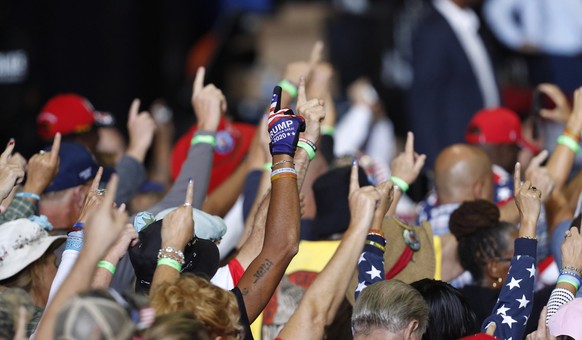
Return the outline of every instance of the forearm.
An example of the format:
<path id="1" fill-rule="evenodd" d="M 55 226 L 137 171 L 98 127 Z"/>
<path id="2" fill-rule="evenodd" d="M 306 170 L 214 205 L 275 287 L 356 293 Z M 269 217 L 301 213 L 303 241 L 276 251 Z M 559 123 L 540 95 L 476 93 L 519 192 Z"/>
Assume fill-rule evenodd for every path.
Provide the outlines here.
<path id="1" fill-rule="evenodd" d="M 519 216 L 519 212 L 517 208 L 517 207 L 513 201 L 509 201 L 501 207 L 500 208 L 500 220 L 503 221 L 513 224 L 517 224 L 518 223 L 520 218 Z"/>
<path id="2" fill-rule="evenodd" d="M 157 130 L 155 136 L 153 148 L 153 155 L 154 159 L 152 169 L 150 176 L 150 180 L 167 185 L 169 182 L 171 177 L 170 172 L 170 166 L 171 162 L 170 157 L 172 149 L 173 127 L 162 127 Z"/>
<path id="3" fill-rule="evenodd" d="M 38 339 L 49 339 L 53 337 L 54 331 L 54 326 L 58 313 L 64 304 L 73 296 L 89 288 L 95 271 L 96 265 L 99 259 L 99 255 L 89 249 L 85 248 L 80 254 L 73 268 L 54 297 L 54 298 L 45 311 L 36 332 Z"/>
<path id="4" fill-rule="evenodd" d="M 396 209 L 399 201 L 402 196 L 401 190 L 396 190 L 396 188 L 393 192 L 393 200 L 387 213 L 388 216 L 395 216 L 396 214 Z M 377 228 L 376 226 L 373 228 Z"/>
<path id="5" fill-rule="evenodd" d="M 108 289 L 111 283 L 113 277 L 113 273 L 106 269 L 101 267 L 97 267 L 93 279 L 92 284 L 92 288 L 98 289 L 100 288 L 104 289 Z M 116 267 L 119 261 L 119 258 L 115 258 L 115 256 L 107 256 L 102 260 L 110 263 Z"/>
<path id="6" fill-rule="evenodd" d="M 116 192 L 115 199 L 116 204 L 120 205 L 120 204 L 129 202 L 134 195 L 135 195 L 146 178 L 146 171 L 142 161 L 139 161 L 133 157 L 126 154 L 115 168 L 116 171 L 119 177 L 119 185 Z"/>
<path id="7" fill-rule="evenodd" d="M 263 195 L 260 203 L 256 210 L 251 223 L 245 230 L 252 230 L 240 248 L 240 250 L 236 257 L 242 267 L 246 270 L 250 264 L 258 255 L 260 253 L 263 246 L 265 231 L 265 227 L 270 198 L 270 191 Z"/>

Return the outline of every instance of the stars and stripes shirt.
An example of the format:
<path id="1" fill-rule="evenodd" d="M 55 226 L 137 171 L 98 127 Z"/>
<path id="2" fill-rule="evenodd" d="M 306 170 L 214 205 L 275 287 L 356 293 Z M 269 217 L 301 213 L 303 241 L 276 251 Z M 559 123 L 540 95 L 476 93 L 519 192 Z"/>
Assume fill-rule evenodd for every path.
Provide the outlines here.
<path id="1" fill-rule="evenodd" d="M 365 288 L 374 283 L 384 280 L 385 275 L 384 266 L 384 253 L 378 248 L 366 243 L 358 261 L 358 284 L 355 293 L 355 298 L 357 299 L 359 295 Z"/>
<path id="2" fill-rule="evenodd" d="M 487 326 L 491 322 L 495 322 L 497 326 L 495 336 L 501 339 L 510 340 L 524 339 L 527 322 L 532 310 L 534 291 L 534 283 L 536 272 L 536 253 L 537 241 L 531 239 L 519 238 L 515 240 L 515 249 L 508 275 L 504 284 L 500 292 L 499 298 L 491 314 L 482 324 L 482 332 L 485 332 Z"/>

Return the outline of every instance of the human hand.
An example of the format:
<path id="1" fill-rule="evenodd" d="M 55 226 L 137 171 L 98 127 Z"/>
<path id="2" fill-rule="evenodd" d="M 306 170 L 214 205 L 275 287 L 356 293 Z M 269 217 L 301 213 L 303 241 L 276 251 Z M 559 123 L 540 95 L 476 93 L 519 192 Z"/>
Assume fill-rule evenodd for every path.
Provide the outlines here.
<path id="1" fill-rule="evenodd" d="M 59 166 L 59 153 L 61 141 L 61 134 L 57 133 L 52 143 L 51 151 L 47 152 L 42 151 L 32 156 L 28 162 L 27 173 L 27 179 L 23 189 L 24 192 L 30 192 L 40 195 L 52 181 L 58 172 Z"/>
<path id="2" fill-rule="evenodd" d="M 372 186 L 367 186 L 360 188 L 358 174 L 358 166 L 357 162 L 353 162 L 351 170 L 349 192 L 349 203 L 351 219 L 351 222 L 368 229 L 372 228 L 373 224 L 372 222 L 376 220 L 376 214 L 380 215 L 381 211 L 377 213 L 381 200 L 389 201 L 388 208 L 392 199 L 392 186 L 388 184 L 382 187 L 381 192 Z M 381 217 L 380 221 L 382 220 L 386 212 L 385 210 Z"/>
<path id="3" fill-rule="evenodd" d="M 521 185 L 520 163 L 516 163 L 514 171 L 514 188 L 515 202 L 520 216 L 521 226 L 519 232 L 520 237 L 535 237 L 536 233 L 535 231 L 537 222 L 541 208 L 541 197 L 542 193 L 527 180 Z"/>
<path id="4" fill-rule="evenodd" d="M 567 127 L 575 133 L 579 134 L 582 127 L 582 87 L 579 87 L 574 93 L 574 104 L 571 115 L 567 121 Z"/>
<path id="5" fill-rule="evenodd" d="M 117 242 L 127 222 L 128 216 L 125 210 L 125 204 L 122 204 L 117 210 L 114 206 L 114 199 L 119 180 L 119 178 L 115 173 L 110 179 L 103 196 L 100 196 L 100 203 L 91 210 L 88 214 L 84 229 L 84 235 L 85 249 L 92 254 L 101 259 L 113 244 Z M 102 175 L 98 173 L 99 178 Z"/>
<path id="6" fill-rule="evenodd" d="M 404 152 L 393 159 L 391 163 L 391 172 L 392 176 L 397 177 L 403 180 L 409 185 L 415 181 L 419 175 L 426 160 L 426 154 L 418 155 L 414 150 L 414 135 L 412 132 L 408 132 Z"/>
<path id="7" fill-rule="evenodd" d="M 311 74 L 311 78 L 307 86 L 308 94 L 310 98 L 321 98 L 330 92 L 330 84 L 334 74 L 334 70 L 332 65 L 327 62 L 317 62 L 313 67 Z"/>
<path id="8" fill-rule="evenodd" d="M 188 242 L 193 239 L 194 231 L 194 226 L 192 202 L 193 201 L 194 185 L 191 179 L 188 184 L 185 202 L 183 205 L 172 211 L 165 216 L 162 223 L 161 236 L 161 248 L 169 247 L 183 251 Z"/>
<path id="9" fill-rule="evenodd" d="M 348 86 L 348 97 L 352 104 L 357 105 L 363 105 L 368 107 L 371 109 L 378 103 L 379 99 L 378 94 L 367 78 L 360 78 Z"/>
<path id="10" fill-rule="evenodd" d="M 270 139 L 270 149 L 271 155 L 284 154 L 294 156 L 300 132 L 305 131 L 305 121 L 303 117 L 295 115 L 293 111 L 289 108 L 281 108 L 281 98 L 282 90 L 280 86 L 275 86 L 273 93 L 272 100 L 269 112 L 268 124 L 268 128 Z M 302 83 L 303 93 L 304 95 L 304 81 Z"/>
<path id="11" fill-rule="evenodd" d="M 555 338 L 556 337 L 551 336 L 549 332 L 549 330 L 546 325 L 547 310 L 547 306 L 544 306 L 540 314 L 540 316 L 538 322 L 538 326 L 537 330 L 531 333 L 526 336 L 526 340 L 554 340 Z"/>
<path id="12" fill-rule="evenodd" d="M 304 79 L 302 78 L 299 83 L 297 103 L 297 111 L 299 115 L 305 118 L 305 130 L 303 137 L 316 144 L 321 134 L 321 122 L 324 120 L 326 113 L 323 100 L 314 98 L 315 99 L 307 100 Z"/>
<path id="13" fill-rule="evenodd" d="M 100 183 L 103 171 L 103 167 L 99 167 L 99 168 L 85 197 L 83 203 L 78 221 L 79 222 L 85 223 L 88 217 L 93 211 L 97 210 L 102 203 L 104 198 L 104 194 L 105 190 L 99 188 Z"/>
<path id="14" fill-rule="evenodd" d="M 138 113 L 140 104 L 140 99 L 134 99 L 131 105 L 129 113 L 127 126 L 129 134 L 129 145 L 127 153 L 141 162 L 143 162 L 147 151 L 151 145 L 156 128 L 156 124 L 149 112 L 145 111 Z"/>
<path id="15" fill-rule="evenodd" d="M 582 269 L 582 236 L 579 231 L 578 227 L 573 227 L 565 233 L 565 239 L 561 246 L 562 260 L 562 264 L 564 267 L 568 266 L 572 266 L 576 268 Z"/>
<path id="16" fill-rule="evenodd" d="M 227 101 L 222 91 L 212 84 L 204 86 L 205 68 L 200 66 L 197 71 L 193 86 L 192 100 L 192 104 L 198 123 L 198 130 L 212 131 L 216 131 L 221 117 L 227 111 Z"/>
<path id="17" fill-rule="evenodd" d="M 104 260 L 111 262 L 115 264 L 126 254 L 129 248 L 134 246 L 138 243 L 139 239 L 139 234 L 136 230 L 133 225 L 128 223 L 125 226 L 120 235 L 118 239 L 114 244 L 109 250 L 107 254 L 104 258 Z"/>
<path id="18" fill-rule="evenodd" d="M 4 151 L 0 156 L 0 200 L 4 200 L 10 193 L 17 184 L 21 182 L 25 174 L 25 170 L 23 166 L 14 162 L 10 162 L 11 157 L 15 144 L 14 140 L 11 140 Z"/>
<path id="19" fill-rule="evenodd" d="M 546 202 L 552 194 L 555 184 L 555 182 L 553 178 L 546 167 L 540 166 L 545 160 L 548 156 L 547 150 L 543 150 L 531 160 L 525 173 L 525 178 L 531 182 L 532 186 L 536 187 L 542 194 L 542 202 Z"/>
<path id="20" fill-rule="evenodd" d="M 548 96 L 552 100 L 556 107 L 552 109 L 548 109 L 542 108 L 540 111 L 540 116 L 546 119 L 566 124 L 570 116 L 571 110 L 570 105 L 566 97 L 559 87 L 553 84 L 547 83 L 542 84 L 538 85 L 538 90 Z"/>
<path id="21" fill-rule="evenodd" d="M 284 75 L 284 79 L 288 80 L 295 84 L 298 84 L 301 77 L 303 77 L 308 84 L 310 81 L 313 69 L 314 69 L 321 59 L 321 55 L 323 50 L 323 44 L 321 41 L 317 41 L 312 49 L 310 56 L 309 61 L 297 61 L 289 63 L 286 68 Z"/>

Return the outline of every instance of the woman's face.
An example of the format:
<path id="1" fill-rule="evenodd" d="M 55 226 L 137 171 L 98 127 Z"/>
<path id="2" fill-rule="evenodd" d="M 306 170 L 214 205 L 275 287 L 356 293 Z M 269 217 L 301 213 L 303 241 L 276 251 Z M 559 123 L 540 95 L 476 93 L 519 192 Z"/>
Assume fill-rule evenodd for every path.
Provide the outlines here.
<path id="1" fill-rule="evenodd" d="M 497 262 L 499 276 L 502 280 L 502 282 L 505 282 L 509 269 L 514 252 L 514 241 L 518 236 L 518 230 L 514 228 L 509 231 L 510 232 L 505 233 L 504 238 L 505 236 L 505 242 L 507 246 L 505 250 L 502 252 L 502 256 L 494 260 Z"/>

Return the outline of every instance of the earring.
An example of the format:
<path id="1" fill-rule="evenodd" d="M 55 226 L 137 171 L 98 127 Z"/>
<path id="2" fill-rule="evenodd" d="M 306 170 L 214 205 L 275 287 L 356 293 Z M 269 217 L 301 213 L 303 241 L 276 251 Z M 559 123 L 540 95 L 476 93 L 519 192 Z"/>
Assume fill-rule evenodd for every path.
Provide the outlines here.
<path id="1" fill-rule="evenodd" d="M 492 283 L 492 287 L 494 288 L 498 288 L 496 287 L 501 286 L 502 280 L 502 278 L 500 277 L 498 277 L 497 280 Z"/>

